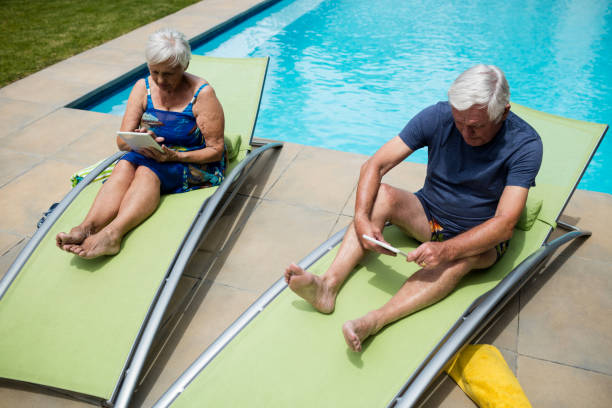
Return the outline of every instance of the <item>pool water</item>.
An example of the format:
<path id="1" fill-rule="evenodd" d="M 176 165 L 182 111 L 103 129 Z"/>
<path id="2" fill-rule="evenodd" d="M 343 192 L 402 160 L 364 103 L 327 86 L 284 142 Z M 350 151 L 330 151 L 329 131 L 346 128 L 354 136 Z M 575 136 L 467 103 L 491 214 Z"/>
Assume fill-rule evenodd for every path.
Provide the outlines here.
<path id="1" fill-rule="evenodd" d="M 194 54 L 234 57 L 271 56 L 270 65 L 254 137 L 274 139 L 369 155 L 400 131 L 409 119 L 423 108 L 446 98 L 446 91 L 458 74 L 476 63 L 496 64 L 504 70 L 511 87 L 512 101 L 536 109 L 570 118 L 609 124 L 612 118 L 612 0 L 546 0 L 520 1 L 494 0 L 487 2 L 426 1 L 362 0 L 287 0 L 282 1 L 194 50 Z M 598 150 L 579 187 L 612 194 L 612 141 L 609 135 Z M 129 87 L 92 110 L 122 115 L 129 92 Z M 426 163 L 426 151 L 417 151 L 408 160 Z"/>

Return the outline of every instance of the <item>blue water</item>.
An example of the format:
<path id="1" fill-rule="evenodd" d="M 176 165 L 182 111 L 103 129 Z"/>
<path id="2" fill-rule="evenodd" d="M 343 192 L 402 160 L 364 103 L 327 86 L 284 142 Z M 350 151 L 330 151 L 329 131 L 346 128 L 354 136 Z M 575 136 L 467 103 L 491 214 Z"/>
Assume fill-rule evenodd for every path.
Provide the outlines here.
<path id="1" fill-rule="evenodd" d="M 459 73 L 477 63 L 496 64 L 504 70 L 510 84 L 513 101 L 532 108 L 571 118 L 601 123 L 612 123 L 612 1 L 592 0 L 559 1 L 555 0 L 522 1 L 492 0 L 487 2 L 443 0 L 439 1 L 355 0 L 285 0 L 193 51 L 197 54 L 233 57 L 271 56 L 270 64 L 255 136 L 370 155 L 389 139 L 397 134 L 411 117 L 423 108 L 445 98 L 448 87 Z M 607 135 L 578 187 L 612 194 L 612 136 Z M 129 93 L 128 88 L 92 110 L 122 115 Z M 417 151 L 409 160 L 426 162 L 425 152 Z"/>

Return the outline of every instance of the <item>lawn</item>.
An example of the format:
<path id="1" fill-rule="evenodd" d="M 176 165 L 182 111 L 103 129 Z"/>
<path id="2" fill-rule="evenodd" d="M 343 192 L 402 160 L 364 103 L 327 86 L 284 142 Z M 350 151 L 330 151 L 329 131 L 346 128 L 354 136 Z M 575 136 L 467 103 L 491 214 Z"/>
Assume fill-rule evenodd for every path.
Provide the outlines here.
<path id="1" fill-rule="evenodd" d="M 0 87 L 1 87 L 78 53 L 103 43 L 199 1 L 200 0 L 0 0 L 0 31 L 3 37 L 0 47 Z"/>

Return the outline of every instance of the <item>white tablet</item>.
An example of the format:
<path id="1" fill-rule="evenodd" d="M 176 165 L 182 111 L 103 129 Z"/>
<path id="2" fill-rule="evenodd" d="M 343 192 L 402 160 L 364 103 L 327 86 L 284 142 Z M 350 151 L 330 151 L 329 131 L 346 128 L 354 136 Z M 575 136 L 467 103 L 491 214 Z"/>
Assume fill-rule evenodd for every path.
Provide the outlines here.
<path id="1" fill-rule="evenodd" d="M 376 244 L 384 248 L 397 254 L 400 254 L 406 257 L 408 256 L 408 254 L 400 250 L 399 249 L 385 243 L 375 239 L 363 233 L 362 237 L 367 240 Z"/>
<path id="2" fill-rule="evenodd" d="M 121 139 L 127 143 L 133 150 L 138 150 L 147 147 L 152 147 L 156 149 L 161 152 L 163 152 L 163 150 L 159 144 L 152 138 L 150 134 L 146 133 L 132 132 L 126 132 L 118 131 L 117 133 Z"/>

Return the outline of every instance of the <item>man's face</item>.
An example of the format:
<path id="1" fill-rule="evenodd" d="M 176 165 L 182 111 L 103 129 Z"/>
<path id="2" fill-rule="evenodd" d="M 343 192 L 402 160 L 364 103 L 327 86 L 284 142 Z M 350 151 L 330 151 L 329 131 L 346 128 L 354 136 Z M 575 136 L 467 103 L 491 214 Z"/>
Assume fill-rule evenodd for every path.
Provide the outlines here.
<path id="1" fill-rule="evenodd" d="M 452 107 L 452 113 L 454 120 L 456 126 L 466 143 L 471 146 L 481 146 L 491 141 L 498 132 L 507 116 L 510 107 L 508 104 L 501 121 L 497 123 L 490 121 L 486 107 L 475 105 L 466 110 L 460 111 Z"/>

